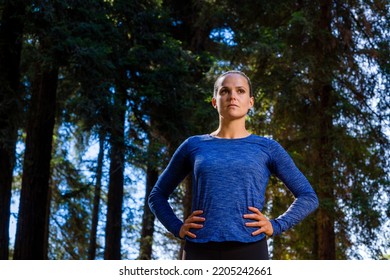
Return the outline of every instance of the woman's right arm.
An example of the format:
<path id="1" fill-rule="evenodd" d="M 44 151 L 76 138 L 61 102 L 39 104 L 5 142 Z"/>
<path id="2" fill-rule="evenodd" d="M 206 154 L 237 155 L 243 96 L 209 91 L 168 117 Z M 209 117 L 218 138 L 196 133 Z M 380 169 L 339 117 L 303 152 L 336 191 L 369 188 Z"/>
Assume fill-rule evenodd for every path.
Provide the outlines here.
<path id="1" fill-rule="evenodd" d="M 175 152 L 166 168 L 159 177 L 149 196 L 148 202 L 150 208 L 153 213 L 166 228 L 169 231 L 177 237 L 180 237 L 180 230 L 183 224 L 183 222 L 176 215 L 168 202 L 168 198 L 185 177 L 188 175 L 191 170 L 191 165 L 189 159 L 187 150 L 188 146 L 188 139 L 183 142 Z"/>

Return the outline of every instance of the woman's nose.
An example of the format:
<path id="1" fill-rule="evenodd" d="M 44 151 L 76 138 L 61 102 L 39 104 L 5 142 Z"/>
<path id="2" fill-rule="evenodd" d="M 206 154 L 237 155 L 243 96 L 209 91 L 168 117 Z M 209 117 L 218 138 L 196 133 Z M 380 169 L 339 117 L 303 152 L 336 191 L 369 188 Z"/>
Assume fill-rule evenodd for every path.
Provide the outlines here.
<path id="1" fill-rule="evenodd" d="M 237 92 L 233 90 L 234 91 L 231 91 L 229 96 L 231 100 L 236 100 L 237 96 Z"/>

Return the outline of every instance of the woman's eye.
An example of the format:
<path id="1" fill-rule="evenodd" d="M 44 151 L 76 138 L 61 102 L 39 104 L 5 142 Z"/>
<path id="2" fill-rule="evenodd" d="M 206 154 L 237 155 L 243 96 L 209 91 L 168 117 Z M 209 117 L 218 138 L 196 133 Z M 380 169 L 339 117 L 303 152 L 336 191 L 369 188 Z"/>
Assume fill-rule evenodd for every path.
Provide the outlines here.
<path id="1" fill-rule="evenodd" d="M 220 94 L 223 95 L 227 94 L 229 92 L 225 89 L 224 89 L 220 91 Z"/>

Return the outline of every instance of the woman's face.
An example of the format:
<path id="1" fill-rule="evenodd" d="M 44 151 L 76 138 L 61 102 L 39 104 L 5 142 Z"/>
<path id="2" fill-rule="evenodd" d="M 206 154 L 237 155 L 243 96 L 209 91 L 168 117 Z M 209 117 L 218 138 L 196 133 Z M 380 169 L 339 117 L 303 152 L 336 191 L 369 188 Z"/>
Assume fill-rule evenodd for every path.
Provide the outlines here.
<path id="1" fill-rule="evenodd" d="M 219 81 L 218 90 L 216 96 L 213 97 L 212 102 L 213 107 L 217 109 L 221 117 L 227 120 L 231 120 L 244 118 L 248 112 L 248 110 L 252 108 L 254 103 L 254 98 L 250 96 L 250 90 L 249 85 L 245 77 L 244 77 L 239 74 L 232 73 L 220 78 Z"/>

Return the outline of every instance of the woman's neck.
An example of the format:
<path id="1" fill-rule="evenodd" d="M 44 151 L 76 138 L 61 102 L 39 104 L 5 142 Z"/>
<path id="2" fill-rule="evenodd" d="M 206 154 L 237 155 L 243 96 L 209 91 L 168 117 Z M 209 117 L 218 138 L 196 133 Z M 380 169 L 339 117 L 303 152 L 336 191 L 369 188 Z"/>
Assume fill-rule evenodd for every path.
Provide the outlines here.
<path id="1" fill-rule="evenodd" d="M 240 121 L 232 122 L 227 122 L 220 121 L 218 129 L 211 133 L 210 134 L 210 135 L 222 138 L 226 138 L 230 139 L 237 138 L 243 138 L 249 136 L 251 133 L 247 131 L 247 130 L 245 126 L 245 122 Z"/>

